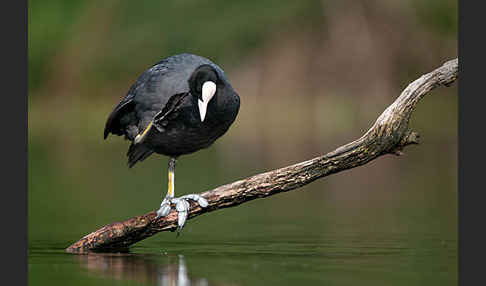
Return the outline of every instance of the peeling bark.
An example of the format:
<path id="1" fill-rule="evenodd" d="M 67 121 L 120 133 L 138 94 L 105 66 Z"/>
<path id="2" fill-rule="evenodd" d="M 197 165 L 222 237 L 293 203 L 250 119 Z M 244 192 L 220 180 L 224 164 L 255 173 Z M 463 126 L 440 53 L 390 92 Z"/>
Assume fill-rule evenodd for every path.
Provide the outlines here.
<path id="1" fill-rule="evenodd" d="M 254 199 L 267 197 L 278 193 L 292 190 L 303 186 L 323 177 L 345 170 L 363 165 L 385 154 L 401 155 L 407 145 L 419 143 L 419 134 L 408 127 L 411 115 L 420 99 L 433 89 L 439 86 L 450 86 L 458 77 L 458 58 L 445 63 L 440 67 L 409 84 L 397 99 L 380 115 L 372 127 L 359 139 L 342 146 L 327 154 L 313 159 L 275 170 L 258 174 L 199 194 L 209 201 L 208 207 L 202 208 L 192 201 L 188 220 L 202 214 L 224 208 L 236 206 Z M 72 253 L 92 251 L 119 251 L 126 250 L 131 245 L 155 234 L 162 231 L 174 231 L 177 227 L 177 214 L 173 209 L 167 217 L 155 219 L 155 211 L 142 215 L 134 217 L 122 222 L 115 222 L 85 236 L 65 250 Z"/>

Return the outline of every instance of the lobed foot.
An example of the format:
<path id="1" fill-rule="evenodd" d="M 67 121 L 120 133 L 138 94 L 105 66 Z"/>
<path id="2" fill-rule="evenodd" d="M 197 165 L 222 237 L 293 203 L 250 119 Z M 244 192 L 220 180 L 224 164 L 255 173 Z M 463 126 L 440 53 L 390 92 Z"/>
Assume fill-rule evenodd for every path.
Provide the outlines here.
<path id="1" fill-rule="evenodd" d="M 208 206 L 208 201 L 200 195 L 194 194 L 188 194 L 190 195 L 185 195 L 178 198 L 172 197 L 168 197 L 164 198 L 158 211 L 156 218 L 163 217 L 167 216 L 171 210 L 171 203 L 175 204 L 175 208 L 178 213 L 178 234 L 182 229 L 186 221 L 190 207 L 188 200 L 192 200 L 195 201 L 203 208 Z"/>

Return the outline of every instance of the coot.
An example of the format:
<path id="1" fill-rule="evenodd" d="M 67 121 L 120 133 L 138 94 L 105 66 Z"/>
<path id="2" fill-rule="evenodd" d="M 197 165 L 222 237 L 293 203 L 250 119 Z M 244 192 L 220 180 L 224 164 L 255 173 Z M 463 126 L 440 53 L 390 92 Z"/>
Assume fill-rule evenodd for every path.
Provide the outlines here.
<path id="1" fill-rule="evenodd" d="M 169 157 L 168 172 L 168 191 L 157 213 L 157 217 L 168 215 L 173 203 L 178 213 L 178 234 L 182 229 L 185 223 L 190 205 L 187 200 L 194 200 L 202 207 L 209 205 L 206 199 L 196 194 L 185 195 L 179 198 L 174 197 L 174 176 L 176 160 L 179 156 L 195 152 L 201 149 L 209 147 L 214 141 L 225 133 L 234 121 L 239 111 L 240 99 L 230 84 L 222 69 L 211 61 L 203 57 L 191 54 L 179 54 L 165 58 L 143 73 L 131 87 L 127 94 L 110 114 L 105 125 L 104 134 L 105 140 L 110 133 L 123 137 L 131 142 L 127 154 L 130 168 L 155 153 Z"/>

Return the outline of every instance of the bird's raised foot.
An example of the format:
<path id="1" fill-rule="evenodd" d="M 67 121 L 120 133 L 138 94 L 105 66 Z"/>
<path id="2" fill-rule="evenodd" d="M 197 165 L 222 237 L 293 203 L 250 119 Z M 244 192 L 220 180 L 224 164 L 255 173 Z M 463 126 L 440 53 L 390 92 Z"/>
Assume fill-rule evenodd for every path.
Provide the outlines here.
<path id="1" fill-rule="evenodd" d="M 171 204 L 175 204 L 175 208 L 178 213 L 178 226 L 177 230 L 179 234 L 185 224 L 188 214 L 190 207 L 188 200 L 192 200 L 197 202 L 202 208 L 208 207 L 208 201 L 204 198 L 197 194 L 189 194 L 176 198 L 166 197 L 162 202 L 157 214 L 156 218 L 163 217 L 167 216 L 171 210 Z"/>

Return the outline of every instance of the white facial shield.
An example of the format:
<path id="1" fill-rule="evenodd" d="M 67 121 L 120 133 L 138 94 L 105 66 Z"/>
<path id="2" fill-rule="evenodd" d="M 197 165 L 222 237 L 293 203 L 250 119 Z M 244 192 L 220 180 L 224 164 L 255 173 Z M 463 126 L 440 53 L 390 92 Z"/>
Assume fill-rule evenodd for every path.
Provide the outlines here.
<path id="1" fill-rule="evenodd" d="M 205 118 L 207 109 L 207 105 L 214 95 L 216 91 L 216 84 L 211 81 L 207 81 L 203 84 L 202 89 L 202 100 L 198 98 L 198 105 L 200 114 L 201 122 L 203 122 Z"/>

